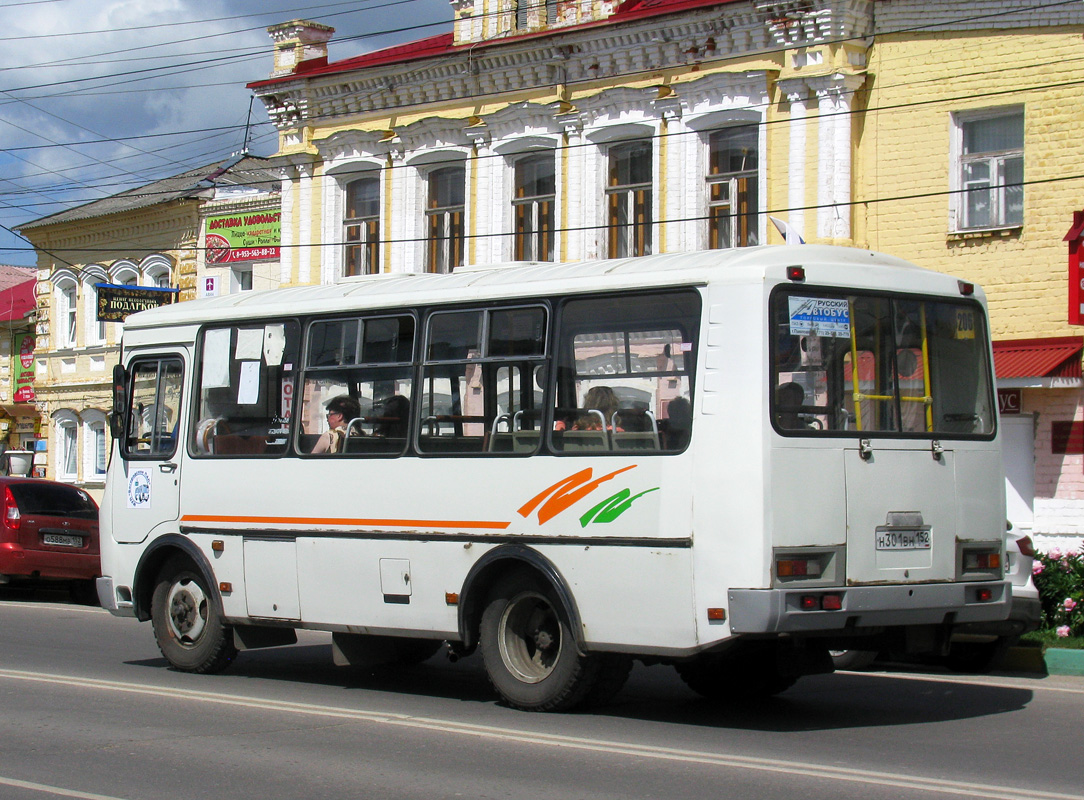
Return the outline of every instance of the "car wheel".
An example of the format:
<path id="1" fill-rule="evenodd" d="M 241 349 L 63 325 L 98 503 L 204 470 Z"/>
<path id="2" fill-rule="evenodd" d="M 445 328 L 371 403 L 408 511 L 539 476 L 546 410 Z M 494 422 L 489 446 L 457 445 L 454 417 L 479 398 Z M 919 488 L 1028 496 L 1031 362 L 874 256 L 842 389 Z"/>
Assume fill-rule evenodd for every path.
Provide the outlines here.
<path id="1" fill-rule="evenodd" d="M 157 643 L 162 654 L 174 668 L 182 671 L 200 673 L 212 673 L 221 671 L 233 660 L 237 653 L 231 628 L 223 623 L 221 610 L 215 595 L 208 589 L 204 578 L 188 558 L 176 557 L 167 562 L 160 571 L 152 597 L 151 609 L 152 625 Z"/>
<path id="2" fill-rule="evenodd" d="M 569 626 L 567 613 L 551 588 L 540 579 L 524 573 L 513 573 L 499 580 L 491 591 L 482 617 L 479 637 L 485 666 L 491 684 L 508 705 L 524 710 L 541 711 L 567 711 L 584 702 L 596 682 L 601 662 L 600 656 L 580 656 Z"/>

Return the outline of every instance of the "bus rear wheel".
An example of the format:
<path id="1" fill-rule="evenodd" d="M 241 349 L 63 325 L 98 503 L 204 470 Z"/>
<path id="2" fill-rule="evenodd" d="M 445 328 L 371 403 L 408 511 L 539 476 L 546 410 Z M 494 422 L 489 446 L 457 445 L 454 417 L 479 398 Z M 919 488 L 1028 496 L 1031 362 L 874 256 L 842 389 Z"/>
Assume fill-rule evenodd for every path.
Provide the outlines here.
<path id="1" fill-rule="evenodd" d="M 202 575 L 187 558 L 175 557 L 166 562 L 159 573 L 152 597 L 151 609 L 152 625 L 158 646 L 162 654 L 173 667 L 181 671 L 199 673 L 214 673 L 223 670 L 237 654 L 231 627 L 224 624 L 216 597 L 208 588 Z"/>
<path id="2" fill-rule="evenodd" d="M 481 620 L 480 641 L 485 667 L 491 684 L 509 706 L 529 711 L 564 711 L 573 709 L 587 699 L 597 680 L 601 662 L 599 656 L 580 656 L 568 623 L 568 615 L 552 589 L 543 580 L 518 572 L 500 579 L 491 591 Z"/>

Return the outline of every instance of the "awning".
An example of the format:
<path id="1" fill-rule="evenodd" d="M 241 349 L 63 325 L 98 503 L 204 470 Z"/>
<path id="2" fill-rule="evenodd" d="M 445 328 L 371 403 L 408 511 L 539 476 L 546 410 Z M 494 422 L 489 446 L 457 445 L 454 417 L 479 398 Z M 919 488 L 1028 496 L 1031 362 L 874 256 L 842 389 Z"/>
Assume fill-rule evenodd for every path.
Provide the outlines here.
<path id="1" fill-rule="evenodd" d="M 1058 337 L 1054 338 L 1010 340 L 995 341 L 993 346 L 995 370 L 998 386 L 1003 388 L 1024 387 L 1070 388 L 1082 385 L 1081 354 L 1084 349 L 1084 340 L 1080 337 Z"/>
<path id="2" fill-rule="evenodd" d="M 10 417 L 14 418 L 19 417 L 37 417 L 38 413 L 36 405 L 27 403 L 18 403 L 14 404 L 0 404 L 0 409 Z"/>

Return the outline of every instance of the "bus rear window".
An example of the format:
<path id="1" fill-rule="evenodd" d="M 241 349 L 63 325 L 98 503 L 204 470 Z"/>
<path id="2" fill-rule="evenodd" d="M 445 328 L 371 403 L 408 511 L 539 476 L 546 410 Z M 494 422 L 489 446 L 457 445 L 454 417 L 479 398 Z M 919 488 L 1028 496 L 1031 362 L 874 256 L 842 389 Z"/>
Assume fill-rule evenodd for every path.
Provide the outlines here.
<path id="1" fill-rule="evenodd" d="M 995 427 L 984 312 L 977 302 L 832 292 L 806 289 L 776 292 L 771 299 L 772 422 L 784 434 L 812 435 L 847 431 L 936 437 L 991 436 Z"/>

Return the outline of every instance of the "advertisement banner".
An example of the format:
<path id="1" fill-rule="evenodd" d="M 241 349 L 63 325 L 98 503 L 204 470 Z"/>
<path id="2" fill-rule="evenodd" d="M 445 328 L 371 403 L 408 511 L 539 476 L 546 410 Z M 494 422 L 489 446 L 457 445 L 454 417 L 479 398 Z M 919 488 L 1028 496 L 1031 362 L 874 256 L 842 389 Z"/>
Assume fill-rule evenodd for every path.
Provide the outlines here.
<path id="1" fill-rule="evenodd" d="M 94 285 L 97 291 L 97 309 L 96 320 L 106 322 L 122 322 L 128 315 L 152 308 L 171 304 L 179 290 L 170 288 L 126 286 L 98 283 Z"/>
<path id="2" fill-rule="evenodd" d="M 279 258 L 281 212 L 267 212 L 226 215 L 208 217 L 206 221 L 205 260 L 208 265 L 217 265 Z"/>
<path id="3" fill-rule="evenodd" d="M 13 399 L 15 403 L 29 403 L 35 399 L 34 380 L 35 369 L 34 358 L 35 336 L 31 334 L 24 334 L 15 337 L 14 343 L 16 354 L 13 369 L 15 380 Z"/>

